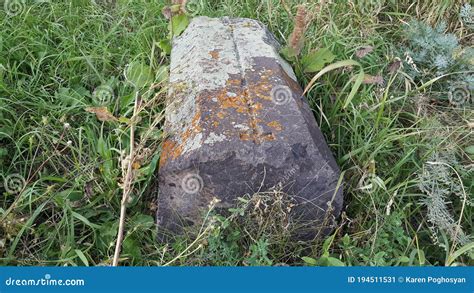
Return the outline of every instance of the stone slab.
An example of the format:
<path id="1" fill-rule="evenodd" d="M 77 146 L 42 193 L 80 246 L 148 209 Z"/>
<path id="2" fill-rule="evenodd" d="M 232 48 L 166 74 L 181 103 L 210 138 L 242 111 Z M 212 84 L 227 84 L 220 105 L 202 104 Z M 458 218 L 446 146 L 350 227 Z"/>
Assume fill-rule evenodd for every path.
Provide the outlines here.
<path id="1" fill-rule="evenodd" d="M 307 238 L 316 235 L 324 219 L 337 217 L 341 210 L 343 197 L 341 189 L 336 190 L 340 172 L 331 152 L 319 128 L 292 69 L 278 54 L 279 44 L 265 26 L 256 20 L 246 19 L 196 17 L 181 36 L 174 38 L 171 56 L 169 97 L 167 102 L 165 130 L 167 137 L 163 144 L 159 169 L 159 188 L 157 221 L 161 233 L 180 233 L 200 227 L 203 216 L 213 198 L 219 199 L 219 208 L 233 207 L 237 198 L 247 194 L 269 190 L 278 186 L 298 203 L 292 211 L 292 217 L 299 225 L 298 237 Z"/>

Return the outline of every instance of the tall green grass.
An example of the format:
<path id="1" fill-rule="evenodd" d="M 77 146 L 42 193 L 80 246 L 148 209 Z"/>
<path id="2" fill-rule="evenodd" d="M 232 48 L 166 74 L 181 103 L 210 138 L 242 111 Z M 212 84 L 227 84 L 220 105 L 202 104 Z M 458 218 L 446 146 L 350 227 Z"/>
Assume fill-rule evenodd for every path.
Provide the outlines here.
<path id="1" fill-rule="evenodd" d="M 257 240 L 245 233 L 245 220 L 248 210 L 228 218 L 213 214 L 213 227 L 198 239 L 182 237 L 167 245 L 155 241 L 154 200 L 147 190 L 155 181 L 154 175 L 160 150 L 162 101 L 166 88 L 158 75 L 154 77 L 155 87 L 138 90 L 146 104 L 137 123 L 137 143 L 144 139 L 142 156 L 127 213 L 121 265 L 276 265 L 280 263 L 334 265 L 418 265 L 473 264 L 472 248 L 473 208 L 468 205 L 461 212 L 462 202 L 458 196 L 449 199 L 449 211 L 461 222 L 463 230 L 470 236 L 470 246 L 454 245 L 448 235 L 437 231 L 438 241 L 433 240 L 433 224 L 429 222 L 423 200 L 427 195 L 419 190 L 420 172 L 433 153 L 449 151 L 458 158 L 449 164 L 458 171 L 462 182 L 453 174 L 450 179 L 464 185 L 467 197 L 472 200 L 474 188 L 472 178 L 472 156 L 465 149 L 474 144 L 472 134 L 473 108 L 457 108 L 430 100 L 430 86 L 418 84 L 410 79 L 403 68 L 391 73 L 389 67 L 396 57 L 403 58 L 398 50 L 403 34 L 403 24 L 416 16 L 433 22 L 461 4 L 438 0 L 413 4 L 397 1 L 371 1 L 375 8 L 369 11 L 357 1 L 336 1 L 323 7 L 306 32 L 302 56 L 317 48 L 329 48 L 336 57 L 335 62 L 352 59 L 360 63 L 366 74 L 383 76 L 384 84 L 363 84 L 348 102 L 358 69 L 348 66 L 329 71 L 320 77 L 307 95 L 319 124 L 345 176 L 345 208 L 338 227 L 330 237 L 307 243 L 295 243 L 277 235 L 261 235 Z M 0 189 L 0 262 L 4 265 L 109 265 L 113 255 L 120 211 L 122 167 L 129 149 L 129 123 L 137 90 L 123 74 L 132 63 L 150 67 L 151 72 L 161 72 L 169 61 L 168 56 L 159 49 L 159 42 L 168 38 L 168 22 L 161 12 L 166 3 L 159 1 L 66 1 L 30 1 L 14 16 L 0 9 L 0 170 L 3 181 L 19 175 L 19 190 Z M 260 19 L 283 44 L 292 31 L 295 5 L 305 1 L 254 0 L 200 1 L 198 14 L 216 17 L 226 15 Z M 120 121 L 100 121 L 84 108 L 106 106 Z M 315 75 L 301 72 L 301 59 L 292 61 L 302 87 L 306 86 Z M 363 46 L 373 46 L 373 51 L 360 59 L 354 55 Z M 452 17 L 449 28 L 458 35 L 466 34 Z M 310 11 L 318 4 L 312 2 L 307 4 Z"/>

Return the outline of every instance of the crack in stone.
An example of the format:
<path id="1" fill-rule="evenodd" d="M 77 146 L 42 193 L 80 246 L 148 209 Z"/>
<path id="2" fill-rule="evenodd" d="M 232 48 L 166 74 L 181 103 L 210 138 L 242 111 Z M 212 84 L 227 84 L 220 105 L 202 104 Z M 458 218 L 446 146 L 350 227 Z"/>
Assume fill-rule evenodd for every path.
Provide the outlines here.
<path id="1" fill-rule="evenodd" d="M 249 126 L 251 130 L 251 136 L 253 144 L 261 144 L 261 139 L 262 133 L 259 131 L 257 119 L 257 114 L 254 108 L 254 102 L 252 98 L 249 94 L 248 82 L 247 79 L 243 61 L 242 60 L 239 47 L 236 40 L 235 31 L 232 23 L 226 19 L 223 22 L 229 25 L 233 46 L 235 50 L 236 57 L 239 64 L 239 68 L 241 77 L 241 87 L 243 88 L 242 92 L 242 96 L 247 106 L 247 113 L 249 117 Z"/>

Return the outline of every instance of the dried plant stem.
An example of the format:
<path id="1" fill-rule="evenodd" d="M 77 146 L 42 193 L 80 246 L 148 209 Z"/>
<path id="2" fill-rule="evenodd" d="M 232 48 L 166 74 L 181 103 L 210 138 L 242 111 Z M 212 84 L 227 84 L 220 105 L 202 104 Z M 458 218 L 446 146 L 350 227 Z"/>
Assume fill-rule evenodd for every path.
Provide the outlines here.
<path id="1" fill-rule="evenodd" d="M 449 256 L 450 256 L 454 253 L 457 243 L 457 237 L 459 233 L 460 230 L 461 232 L 461 224 L 467 200 L 467 196 L 461 177 L 454 167 L 448 164 L 443 162 L 427 162 L 428 164 L 435 165 L 443 165 L 451 169 L 456 175 L 460 183 L 461 189 L 462 187 L 462 192 L 463 198 L 462 205 L 457 225 L 454 232 L 453 241 L 449 252 Z"/>
<path id="2" fill-rule="evenodd" d="M 307 23 L 307 15 L 308 13 L 304 5 L 298 5 L 296 16 L 294 22 L 294 26 L 293 31 L 290 36 L 288 42 L 289 47 L 294 51 L 295 55 L 299 55 L 300 52 L 303 46 L 304 40 L 304 34 L 306 29 Z"/>
<path id="3" fill-rule="evenodd" d="M 209 209 L 207 213 L 201 226 L 198 234 L 192 243 L 189 245 L 175 257 L 170 261 L 164 264 L 163 266 L 169 266 L 179 259 L 183 257 L 191 255 L 203 247 L 202 243 L 198 245 L 195 249 L 188 253 L 187 252 L 193 247 L 200 241 L 201 241 L 206 234 L 211 230 L 213 229 L 213 228 L 212 224 L 207 223 L 209 219 L 211 211 L 215 208 L 217 201 L 212 201 L 209 207 Z"/>
<path id="4" fill-rule="evenodd" d="M 126 212 L 126 205 L 131 191 L 131 187 L 133 179 L 133 168 L 132 168 L 135 155 L 134 146 L 134 129 L 135 119 L 138 112 L 139 104 L 139 97 L 138 90 L 136 93 L 134 107 L 133 116 L 130 123 L 130 151 L 129 158 L 126 175 L 124 181 L 120 212 L 119 225 L 114 255 L 112 266 L 118 266 L 119 259 L 123 240 Z"/>
<path id="5" fill-rule="evenodd" d="M 195 238 L 193 242 L 189 245 L 182 251 L 176 256 L 171 260 L 163 265 L 164 266 L 169 266 L 179 259 L 185 256 L 188 256 L 193 254 L 197 251 L 203 247 L 203 244 L 199 244 L 194 250 L 188 253 L 187 252 L 198 243 L 198 242 L 202 240 L 203 236 L 205 236 L 207 233 L 211 228 L 208 226 Z"/>

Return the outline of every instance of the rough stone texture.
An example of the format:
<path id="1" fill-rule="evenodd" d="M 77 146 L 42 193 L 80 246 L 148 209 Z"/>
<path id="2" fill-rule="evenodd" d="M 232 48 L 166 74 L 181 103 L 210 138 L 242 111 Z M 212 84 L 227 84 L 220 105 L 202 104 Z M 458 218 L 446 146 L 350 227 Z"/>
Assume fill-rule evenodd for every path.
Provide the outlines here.
<path id="1" fill-rule="evenodd" d="M 298 233 L 298 237 L 310 237 L 316 235 L 330 205 L 329 218 L 339 215 L 342 204 L 342 190 L 335 190 L 340 173 L 338 167 L 327 145 L 291 68 L 278 54 L 279 45 L 269 31 L 259 22 L 251 19 L 213 18 L 199 17 L 194 19 L 182 35 L 174 39 L 171 60 L 170 88 L 165 127 L 167 138 L 164 142 L 160 161 L 159 176 L 159 191 L 157 219 L 161 232 L 180 233 L 201 225 L 203 214 L 214 197 L 220 199 L 219 207 L 225 208 L 233 206 L 237 197 L 280 186 L 298 203 L 292 212 L 292 218 L 303 226 Z"/>

